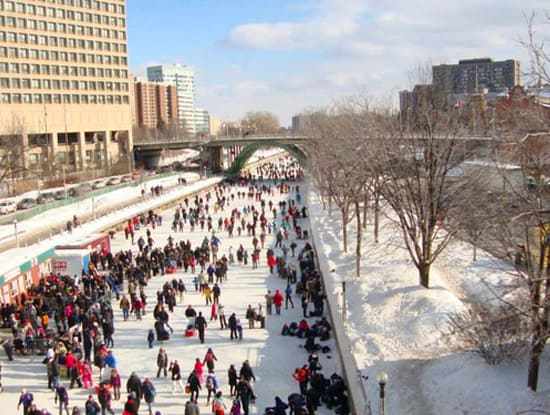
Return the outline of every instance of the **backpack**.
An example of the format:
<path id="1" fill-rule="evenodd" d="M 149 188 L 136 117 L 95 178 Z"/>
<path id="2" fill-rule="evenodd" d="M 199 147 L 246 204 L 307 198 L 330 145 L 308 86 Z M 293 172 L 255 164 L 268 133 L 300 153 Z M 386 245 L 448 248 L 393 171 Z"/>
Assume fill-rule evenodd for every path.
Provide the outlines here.
<path id="1" fill-rule="evenodd" d="M 289 328 L 287 324 L 284 324 L 282 328 L 281 333 L 284 336 L 288 336 L 289 334 Z"/>
<path id="2" fill-rule="evenodd" d="M 213 414 L 216 415 L 224 415 L 224 409 L 220 402 L 216 401 L 213 406 L 212 411 Z"/>
<path id="3" fill-rule="evenodd" d="M 214 387 L 214 382 L 212 378 L 210 377 L 208 377 L 206 381 L 206 385 L 207 389 L 213 389 Z"/>

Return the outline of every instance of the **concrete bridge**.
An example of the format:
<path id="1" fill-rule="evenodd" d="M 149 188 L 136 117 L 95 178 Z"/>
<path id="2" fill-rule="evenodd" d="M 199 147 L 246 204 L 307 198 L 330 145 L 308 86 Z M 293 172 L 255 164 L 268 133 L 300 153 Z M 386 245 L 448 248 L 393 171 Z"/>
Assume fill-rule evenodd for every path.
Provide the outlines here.
<path id="1" fill-rule="evenodd" d="M 190 148 L 208 152 L 208 165 L 215 172 L 226 170 L 231 173 L 238 173 L 255 151 L 265 147 L 276 147 L 286 150 L 303 163 L 307 157 L 303 149 L 305 143 L 312 138 L 304 135 L 282 134 L 270 134 L 262 135 L 246 134 L 242 136 L 216 136 L 203 139 L 192 138 L 179 138 L 135 140 L 134 145 L 134 154 L 135 160 L 142 162 L 147 169 L 154 169 L 158 166 L 162 151 L 166 149 L 181 149 Z"/>

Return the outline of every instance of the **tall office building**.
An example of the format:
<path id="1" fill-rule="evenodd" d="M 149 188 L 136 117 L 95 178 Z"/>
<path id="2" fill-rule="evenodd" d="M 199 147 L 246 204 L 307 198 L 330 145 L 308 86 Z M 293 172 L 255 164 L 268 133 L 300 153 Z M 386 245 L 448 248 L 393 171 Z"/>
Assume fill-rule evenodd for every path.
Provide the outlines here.
<path id="1" fill-rule="evenodd" d="M 20 162 L 31 171 L 37 167 L 56 172 L 62 166 L 69 170 L 82 170 L 93 167 L 109 167 L 119 162 L 131 165 L 130 151 L 132 147 L 131 118 L 127 49 L 126 0 L 48 0 L 1 0 L 0 8 L 0 136 L 5 143 L 16 138 L 21 146 L 28 149 Z M 2 148 L 4 156 L 10 149 Z"/>
<path id="2" fill-rule="evenodd" d="M 178 103 L 178 112 L 180 123 L 180 128 L 184 128 L 188 133 L 193 136 L 197 133 L 195 113 L 195 93 L 194 70 L 189 66 L 178 64 L 161 65 L 151 66 L 147 68 L 147 76 L 149 81 L 161 82 L 175 86 Z"/>
<path id="3" fill-rule="evenodd" d="M 515 86 L 520 84 L 520 62 L 515 60 L 495 61 L 489 58 L 460 60 L 458 64 L 447 65 L 447 64 L 433 66 L 432 70 L 434 93 L 438 95 L 448 96 L 452 94 L 463 94 L 480 93 L 485 91 L 497 93 L 510 90 Z"/>

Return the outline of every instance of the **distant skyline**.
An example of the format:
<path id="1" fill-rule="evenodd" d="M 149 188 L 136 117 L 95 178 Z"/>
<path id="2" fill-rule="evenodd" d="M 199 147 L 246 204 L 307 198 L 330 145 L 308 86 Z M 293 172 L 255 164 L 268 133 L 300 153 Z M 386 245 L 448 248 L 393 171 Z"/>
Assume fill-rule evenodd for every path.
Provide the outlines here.
<path id="1" fill-rule="evenodd" d="M 195 73 L 196 105 L 222 120 L 238 120 L 250 111 L 267 111 L 276 114 L 282 126 L 290 126 L 292 115 L 317 107 L 329 105 L 336 100 L 359 94 L 396 100 L 398 91 L 411 88 L 416 81 L 409 76 L 415 67 L 443 63 L 456 63 L 459 59 L 489 57 L 495 60 L 518 59 L 526 72 L 529 63 L 526 51 L 519 45 L 519 39 L 528 36 L 525 16 L 534 11 L 538 13 L 537 32 L 541 38 L 550 36 L 549 24 L 543 24 L 543 11 L 549 7 L 547 0 L 525 0 L 518 4 L 517 0 L 449 0 L 444 2 L 432 0 L 199 0 L 185 1 L 163 0 L 127 0 L 129 60 L 131 73 L 145 77 L 147 65 L 179 63 L 194 67 Z"/>

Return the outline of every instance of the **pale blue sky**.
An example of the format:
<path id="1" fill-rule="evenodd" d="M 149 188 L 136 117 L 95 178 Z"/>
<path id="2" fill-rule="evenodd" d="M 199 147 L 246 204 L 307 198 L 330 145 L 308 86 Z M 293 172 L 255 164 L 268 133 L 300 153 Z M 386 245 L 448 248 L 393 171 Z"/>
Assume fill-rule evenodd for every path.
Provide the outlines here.
<path id="1" fill-rule="evenodd" d="M 461 58 L 490 57 L 497 59 L 519 59 L 526 71 L 528 63 L 525 52 L 518 44 L 518 39 L 527 33 L 523 14 L 548 8 L 547 0 L 524 0 L 519 7 L 516 0 L 216 0 L 127 0 L 130 69 L 135 74 L 144 75 L 146 65 L 164 63 L 181 63 L 194 67 L 196 75 L 196 104 L 222 120 L 238 120 L 249 111 L 270 111 L 277 115 L 282 126 L 289 125 L 291 116 L 304 110 L 329 105 L 336 100 L 358 94 L 368 94 L 377 97 L 397 96 L 397 91 L 411 87 L 409 72 L 418 65 L 456 62 Z M 549 36 L 548 27 L 540 25 L 539 29 Z"/>

